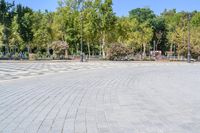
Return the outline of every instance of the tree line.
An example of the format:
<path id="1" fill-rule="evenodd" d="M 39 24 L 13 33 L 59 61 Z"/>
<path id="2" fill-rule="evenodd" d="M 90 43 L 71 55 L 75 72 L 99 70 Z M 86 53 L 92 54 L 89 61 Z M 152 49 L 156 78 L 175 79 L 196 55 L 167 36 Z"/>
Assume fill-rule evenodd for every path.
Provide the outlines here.
<path id="1" fill-rule="evenodd" d="M 128 16 L 122 16 L 124 17 L 117 16 L 113 10 L 113 4 L 112 0 L 64 0 L 58 0 L 58 7 L 55 12 L 41 11 L 35 11 L 28 7 L 18 4 L 6 2 L 5 0 L 0 0 L 0 48 L 1 54 L 17 54 L 21 52 L 26 53 L 33 53 L 48 56 L 52 43 L 56 41 L 61 41 L 66 42 L 69 46 L 68 53 L 72 55 L 80 55 L 81 48 L 86 55 L 101 55 L 104 59 L 108 54 L 108 50 L 112 48 L 112 45 L 116 43 L 125 47 L 133 54 L 140 53 L 144 57 L 152 51 L 155 50 L 162 51 L 162 55 L 167 55 L 168 52 L 178 56 L 187 56 L 188 32 L 188 28 L 190 25 L 191 36 L 190 40 L 191 46 L 191 53 L 193 58 L 197 58 L 200 54 L 200 12 L 194 11 L 190 13 L 182 11 L 183 12 L 178 12 L 174 9 L 170 10 L 165 10 L 160 15 L 156 15 L 150 8 L 139 8 L 131 10 Z M 83 43 L 83 47 L 81 47 L 81 43 Z"/>

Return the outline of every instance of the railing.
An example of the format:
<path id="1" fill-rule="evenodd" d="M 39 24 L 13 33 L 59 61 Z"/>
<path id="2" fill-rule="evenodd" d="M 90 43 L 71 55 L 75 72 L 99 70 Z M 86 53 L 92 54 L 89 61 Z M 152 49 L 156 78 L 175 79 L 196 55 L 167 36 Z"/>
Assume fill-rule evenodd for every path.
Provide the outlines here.
<path id="1" fill-rule="evenodd" d="M 170 61 L 187 61 L 187 58 L 183 56 L 163 56 L 165 55 L 159 56 L 150 56 L 150 55 L 143 57 L 142 54 L 140 54 L 134 55 L 133 54 L 123 57 L 119 57 L 115 60 L 118 61 L 155 61 L 163 60 Z M 18 53 L 20 54 L 8 53 L 6 54 L 2 52 L 0 52 L 0 60 L 28 60 L 29 58 L 27 53 Z M 54 55 L 47 56 L 43 55 L 44 56 L 38 56 L 37 54 L 33 54 L 36 56 L 35 60 L 71 60 L 80 61 L 80 55 L 68 55 L 68 57 L 62 56 L 64 57 L 55 58 Z M 104 58 L 100 55 L 92 55 L 89 57 L 88 55 L 84 55 L 84 61 L 98 61 L 103 59 Z M 191 61 L 200 61 L 200 57 L 197 59 L 191 59 Z"/>

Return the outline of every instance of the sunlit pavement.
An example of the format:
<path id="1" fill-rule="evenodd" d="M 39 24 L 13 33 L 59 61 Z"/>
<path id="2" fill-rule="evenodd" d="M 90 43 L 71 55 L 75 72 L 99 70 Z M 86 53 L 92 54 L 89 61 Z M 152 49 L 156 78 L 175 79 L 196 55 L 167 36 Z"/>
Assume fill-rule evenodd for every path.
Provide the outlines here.
<path id="1" fill-rule="evenodd" d="M 191 64 L 183 63 L 147 63 L 121 62 L 92 62 L 88 63 L 68 62 L 40 62 L 24 63 L 15 62 L 13 63 L 0 63 L 0 133 L 199 133 L 200 129 L 200 64 L 196 63 Z"/>

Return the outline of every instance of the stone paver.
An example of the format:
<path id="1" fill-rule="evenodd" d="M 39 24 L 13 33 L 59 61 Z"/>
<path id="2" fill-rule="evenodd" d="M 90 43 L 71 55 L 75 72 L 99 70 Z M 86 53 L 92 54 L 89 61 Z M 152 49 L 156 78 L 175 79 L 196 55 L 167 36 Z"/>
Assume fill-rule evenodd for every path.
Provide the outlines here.
<path id="1" fill-rule="evenodd" d="M 200 130 L 200 68 L 200 64 L 172 63 L 133 63 L 111 62 L 95 62 L 89 63 L 65 62 L 49 63 L 36 62 L 34 63 L 0 63 L 0 133 L 198 133 Z"/>

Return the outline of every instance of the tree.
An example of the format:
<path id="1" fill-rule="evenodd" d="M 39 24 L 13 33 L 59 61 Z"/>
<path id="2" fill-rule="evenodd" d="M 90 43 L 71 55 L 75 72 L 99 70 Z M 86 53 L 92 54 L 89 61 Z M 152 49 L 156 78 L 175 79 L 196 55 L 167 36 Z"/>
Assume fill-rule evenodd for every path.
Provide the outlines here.
<path id="1" fill-rule="evenodd" d="M 16 15 L 13 20 L 11 26 L 11 34 L 9 38 L 9 42 L 10 46 L 11 49 L 15 51 L 13 52 L 16 52 L 16 49 L 19 49 L 19 47 L 23 42 L 23 41 L 19 33 L 19 25 L 17 21 L 18 17 L 17 15 Z"/>
<path id="2" fill-rule="evenodd" d="M 149 8 L 138 8 L 131 10 L 129 13 L 129 17 L 132 18 L 136 18 L 137 19 L 139 23 L 143 23 L 147 21 L 150 21 L 156 17 L 153 11 Z"/>
<path id="3" fill-rule="evenodd" d="M 131 48 L 132 52 L 134 52 L 137 48 L 138 50 L 138 43 L 136 35 L 136 32 L 138 28 L 139 23 L 136 19 L 132 19 L 128 17 L 121 17 L 123 18 L 118 18 L 118 20 L 116 26 L 117 42 L 121 43 L 119 44 L 124 44 L 130 48 Z"/>
<path id="4" fill-rule="evenodd" d="M 194 58 L 198 58 L 200 55 L 200 32 L 199 34 L 200 27 L 194 27 L 196 28 L 192 28 L 191 33 L 191 53 Z"/>
<path id="5" fill-rule="evenodd" d="M 174 9 L 173 11 L 169 11 L 169 13 L 165 12 L 163 18 L 164 16 L 165 21 L 166 21 L 168 33 L 167 38 L 170 45 L 170 51 L 172 52 L 174 46 L 176 46 L 178 54 L 179 55 L 187 55 L 187 28 L 188 24 L 187 17 L 188 16 L 187 13 L 183 12 L 176 13 Z"/>
<path id="6" fill-rule="evenodd" d="M 96 40 L 100 39 L 99 38 L 98 33 L 98 28 L 99 30 L 98 25 L 99 21 L 98 17 L 97 8 L 95 7 L 95 3 L 92 1 L 86 1 L 84 4 L 84 8 L 85 8 L 83 12 L 84 17 L 83 21 L 84 21 L 83 25 L 83 29 L 84 33 L 83 31 L 84 37 L 83 35 L 85 42 L 86 40 L 87 45 L 89 58 L 90 58 L 92 45 L 94 47 Z"/>
<path id="7" fill-rule="evenodd" d="M 108 36 L 112 34 L 111 33 L 114 28 L 116 22 L 116 18 L 114 12 L 113 13 L 112 3 L 113 5 L 112 0 L 105 0 L 104 3 L 102 3 L 99 10 L 99 14 L 101 19 L 100 25 L 100 29 L 102 41 L 102 54 L 104 59 L 106 55 L 105 53 L 106 43 L 108 43 L 109 39 L 110 36 Z"/>
<path id="8" fill-rule="evenodd" d="M 194 14 L 191 20 L 191 22 L 192 26 L 196 27 L 200 27 L 200 12 L 198 12 Z"/>
<path id="9" fill-rule="evenodd" d="M 31 50 L 31 43 L 33 39 L 32 24 L 32 12 L 28 13 L 25 13 L 25 14 L 22 19 L 22 23 L 21 27 L 22 25 L 21 29 L 22 27 L 21 32 L 21 36 L 24 42 L 25 42 L 28 49 L 28 53 L 29 53 L 33 52 Z"/>
<path id="10" fill-rule="evenodd" d="M 66 0 L 62 1 L 62 0 L 60 2 L 60 6 L 55 14 L 54 21 L 54 25 L 53 29 L 55 30 L 56 34 L 56 40 L 60 40 L 65 41 L 69 44 L 70 50 L 70 52 L 72 55 L 77 48 L 77 43 L 79 39 L 80 41 L 80 15 L 78 11 L 79 4 L 81 4 L 77 1 L 71 0 Z"/>
<path id="11" fill-rule="evenodd" d="M 0 23 L 6 26 L 7 26 L 11 23 L 13 15 L 13 13 L 12 9 L 14 6 L 14 0 L 13 3 L 6 2 L 5 0 L 0 0 L 0 17 L 1 15 L 0 19 Z"/>
<path id="12" fill-rule="evenodd" d="M 153 37 L 152 42 L 155 41 L 156 41 L 156 50 L 160 50 L 164 53 L 168 50 L 168 46 L 169 48 L 167 41 L 168 43 L 167 36 L 167 32 L 168 32 L 166 23 L 164 18 L 161 16 L 162 17 L 157 17 L 153 19 L 152 19 L 151 23 L 153 30 Z"/>
<path id="13" fill-rule="evenodd" d="M 137 8 L 130 11 L 127 17 L 116 17 L 112 6 L 112 0 L 58 0 L 59 6 L 55 12 L 41 11 L 34 11 L 28 7 L 25 7 L 20 4 L 14 6 L 14 3 L 9 3 L 4 0 L 0 0 L 0 43 L 4 45 L 3 52 L 14 49 L 14 50 L 18 49 L 19 51 L 33 53 L 39 52 L 43 54 L 49 54 L 49 45 L 56 41 L 66 42 L 69 46 L 68 51 L 70 55 L 79 54 L 81 49 L 80 45 L 83 41 L 83 52 L 89 55 L 96 54 L 102 55 L 105 59 L 108 49 L 112 48 L 112 43 L 117 43 L 126 47 L 134 53 L 142 53 L 145 58 L 148 49 L 152 49 L 154 40 L 156 41 L 156 49 L 165 53 L 170 50 L 172 53 L 173 49 L 180 55 L 187 55 L 187 42 L 188 30 L 187 32 L 188 22 L 187 17 L 189 13 L 183 12 L 176 12 L 176 9 L 170 10 L 165 10 L 161 15 L 157 16 L 154 13 L 150 8 Z M 191 22 L 191 53 L 195 58 L 199 53 L 199 35 L 198 31 L 200 26 L 200 12 L 194 10 L 191 14 L 192 17 Z"/>
<path id="14" fill-rule="evenodd" d="M 4 29 L 3 25 L 0 24 L 0 44 L 2 44 L 3 36 L 3 27 Z"/>
<path id="15" fill-rule="evenodd" d="M 37 50 L 37 52 L 45 51 L 50 52 L 47 50 L 49 50 L 48 48 L 50 43 L 52 43 L 53 39 L 52 30 L 50 26 L 49 28 L 49 26 L 51 22 L 48 17 L 48 12 L 43 13 L 39 12 L 35 12 L 34 14 L 33 12 L 33 23 L 32 27 L 33 37 L 33 48 L 34 46 Z"/>
<path id="16" fill-rule="evenodd" d="M 5 46 L 6 48 L 6 52 L 9 52 L 9 38 L 11 31 L 10 33 L 10 28 L 12 21 L 13 15 L 14 17 L 13 9 L 14 5 L 14 1 L 13 3 L 6 2 L 5 0 L 0 0 L 0 24 L 4 25 L 3 26 L 2 35 L 2 42 Z"/>
<path id="17" fill-rule="evenodd" d="M 191 27 L 192 25 L 191 32 L 191 52 L 193 57 L 196 58 L 200 56 L 200 32 L 199 34 L 200 26 L 200 12 L 197 12 L 193 14 L 191 21 Z"/>
<path id="18" fill-rule="evenodd" d="M 138 44 L 139 43 L 142 45 L 143 49 L 143 57 L 147 56 L 146 55 L 146 50 L 147 46 L 150 42 L 152 39 L 153 35 L 153 31 L 152 29 L 147 22 L 145 23 L 143 23 L 138 26 L 137 35 Z"/>
<path id="19" fill-rule="evenodd" d="M 176 46 L 177 48 L 178 55 L 185 55 L 186 57 L 187 53 L 187 40 L 183 38 L 186 38 L 187 34 L 187 31 L 186 33 L 185 29 L 178 27 L 172 32 L 169 32 L 167 37 L 168 37 L 169 42 L 171 45 L 170 51 L 172 52 L 173 50 L 173 46 Z"/>
<path id="20" fill-rule="evenodd" d="M 27 7 L 25 7 L 19 4 L 19 5 L 16 6 L 15 11 L 18 17 L 17 18 L 17 22 L 19 26 L 19 33 L 24 43 L 23 45 L 25 46 L 28 51 L 28 53 L 29 53 L 33 52 L 31 50 L 31 45 L 33 38 L 32 26 L 33 22 L 32 21 L 33 17 L 33 13 L 32 9 L 31 9 Z"/>

